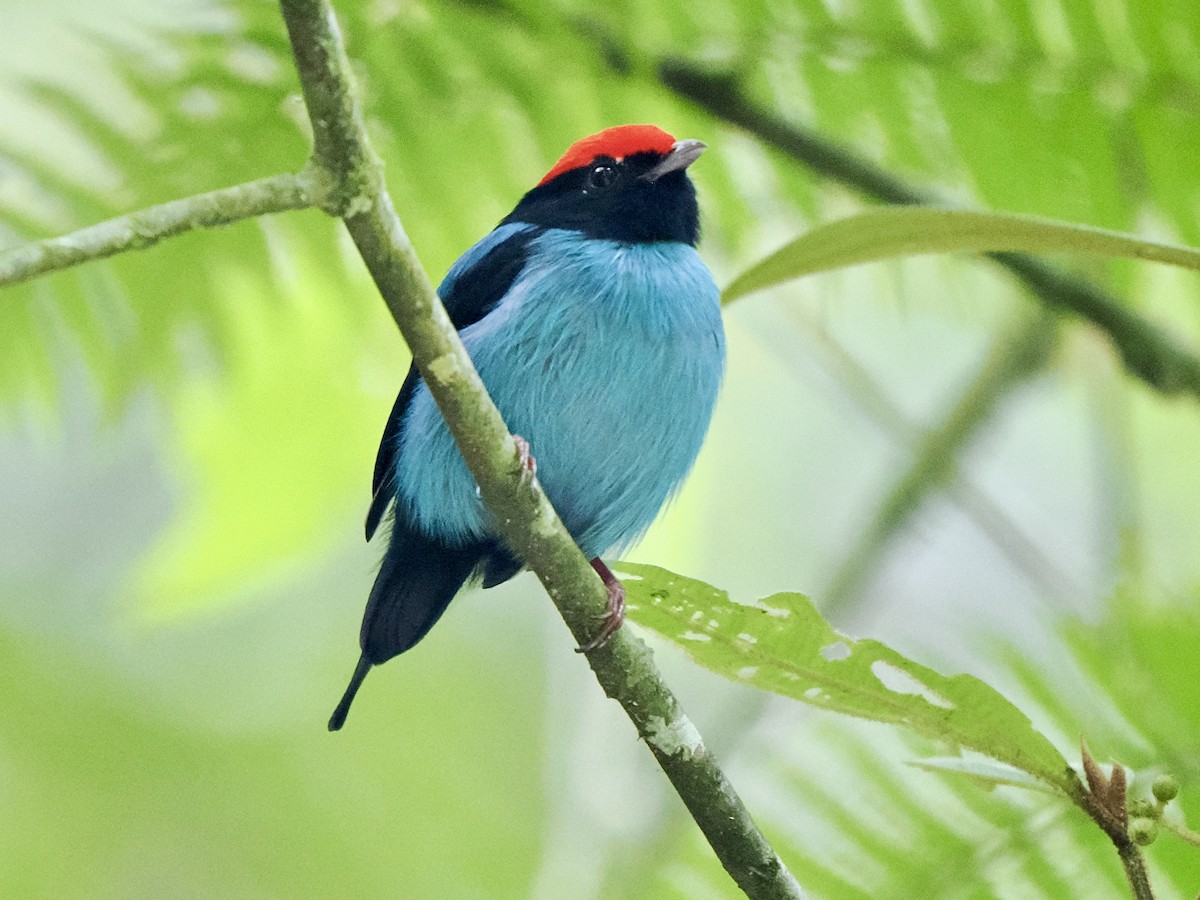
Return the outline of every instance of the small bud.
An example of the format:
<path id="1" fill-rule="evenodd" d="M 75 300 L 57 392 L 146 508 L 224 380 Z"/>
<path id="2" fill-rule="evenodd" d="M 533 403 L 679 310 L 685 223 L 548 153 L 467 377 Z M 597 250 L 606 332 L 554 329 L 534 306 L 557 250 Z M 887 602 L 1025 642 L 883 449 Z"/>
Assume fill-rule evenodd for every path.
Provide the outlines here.
<path id="1" fill-rule="evenodd" d="M 1151 789 L 1154 796 L 1160 803 L 1167 803 L 1174 799 L 1178 796 L 1180 789 L 1178 782 L 1171 775 L 1161 775 L 1154 780 Z"/>
<path id="2" fill-rule="evenodd" d="M 1128 801 L 1128 814 L 1131 819 L 1145 818 L 1146 819 L 1157 819 L 1161 813 L 1159 806 L 1154 802 L 1147 798 L 1135 798 Z"/>
<path id="3" fill-rule="evenodd" d="M 1129 838 L 1139 846 L 1147 846 L 1153 843 L 1157 837 L 1159 828 L 1158 822 L 1152 819 L 1142 818 L 1136 818 L 1129 824 Z"/>

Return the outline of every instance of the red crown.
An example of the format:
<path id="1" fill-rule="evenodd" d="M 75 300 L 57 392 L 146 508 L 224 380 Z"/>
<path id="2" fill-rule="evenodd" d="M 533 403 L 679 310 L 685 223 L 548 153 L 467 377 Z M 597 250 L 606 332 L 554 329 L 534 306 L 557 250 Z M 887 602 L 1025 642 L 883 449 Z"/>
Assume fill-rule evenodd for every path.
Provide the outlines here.
<path id="1" fill-rule="evenodd" d="M 582 139 L 573 144 L 538 184 L 543 185 L 565 172 L 587 165 L 600 156 L 607 156 L 617 160 L 642 152 L 668 153 L 676 142 L 673 136 L 654 125 L 624 125 L 609 128 Z"/>

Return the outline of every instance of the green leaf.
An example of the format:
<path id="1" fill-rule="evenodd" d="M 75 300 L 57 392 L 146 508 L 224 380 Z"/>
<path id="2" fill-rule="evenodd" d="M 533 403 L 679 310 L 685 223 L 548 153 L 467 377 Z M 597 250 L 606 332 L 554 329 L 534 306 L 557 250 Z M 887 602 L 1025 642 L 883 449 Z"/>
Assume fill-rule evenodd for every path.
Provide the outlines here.
<path id="1" fill-rule="evenodd" d="M 934 757 L 910 761 L 909 765 L 926 771 L 938 773 L 949 773 L 967 778 L 987 788 L 999 786 L 1009 786 L 1050 793 L 1046 785 L 1022 771 L 986 760 L 957 756 L 950 757 Z"/>
<path id="2" fill-rule="evenodd" d="M 614 567 L 626 576 L 627 599 L 632 618 L 685 648 L 697 662 L 729 678 L 839 713 L 906 726 L 920 734 L 974 750 L 1029 774 L 1069 795 L 1078 783 L 1066 760 L 1014 705 L 985 683 L 969 675 L 946 677 L 907 658 L 875 640 L 854 640 L 834 631 L 804 594 L 779 592 L 751 606 L 732 602 L 726 592 L 654 566 L 622 562 Z"/>
<path id="3" fill-rule="evenodd" d="M 865 728 L 863 723 L 841 716 L 806 721 L 804 748 L 794 748 L 778 766 L 771 803 L 762 804 L 761 819 L 797 878 L 814 896 L 879 900 L 905 900 L 916 897 L 963 900 L 1019 900 L 1084 896 L 1109 900 L 1128 900 L 1129 892 L 1112 857 L 1111 846 L 1084 815 L 1063 814 L 1067 808 L 1057 799 L 1031 790 L 981 790 L 975 779 L 959 777 L 923 778 L 891 761 L 925 745 L 906 734 Z"/>
<path id="4" fill-rule="evenodd" d="M 912 206 L 874 210 L 814 228 L 741 273 L 724 291 L 723 301 L 727 303 L 746 294 L 809 274 L 900 256 L 948 252 L 975 252 L 1080 253 L 1131 258 L 1171 264 L 1200 271 L 1200 250 L 1152 241 L 1105 229 L 1015 214 L 920 207 Z"/>

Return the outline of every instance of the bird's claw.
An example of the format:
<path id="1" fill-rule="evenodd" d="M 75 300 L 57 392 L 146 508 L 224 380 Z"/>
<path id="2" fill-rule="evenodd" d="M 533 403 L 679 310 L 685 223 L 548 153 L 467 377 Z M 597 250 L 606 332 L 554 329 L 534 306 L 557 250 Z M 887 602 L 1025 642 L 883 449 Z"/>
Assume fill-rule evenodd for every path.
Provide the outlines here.
<path id="1" fill-rule="evenodd" d="M 513 439 L 516 446 L 519 465 L 522 469 L 523 478 L 527 480 L 536 475 L 537 469 L 537 465 L 536 458 L 532 455 L 530 445 L 526 440 L 519 435 L 514 434 Z"/>
<path id="2" fill-rule="evenodd" d="M 608 603 L 606 611 L 594 617 L 603 623 L 597 635 L 590 641 L 576 648 L 576 652 L 585 653 L 603 647 L 623 624 L 626 610 L 625 588 L 600 559 L 596 558 L 590 562 L 603 581 L 608 594 Z"/>

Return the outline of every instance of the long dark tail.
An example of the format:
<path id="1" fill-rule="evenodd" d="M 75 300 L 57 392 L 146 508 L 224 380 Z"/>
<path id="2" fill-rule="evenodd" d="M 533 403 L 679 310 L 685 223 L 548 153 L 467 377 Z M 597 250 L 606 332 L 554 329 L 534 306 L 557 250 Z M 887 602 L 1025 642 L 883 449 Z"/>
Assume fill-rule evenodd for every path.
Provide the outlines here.
<path id="1" fill-rule="evenodd" d="M 398 520 L 395 524 L 388 548 L 368 600 L 360 635 L 361 656 L 348 686 L 329 722 L 329 730 L 336 731 L 342 727 L 355 696 L 370 669 L 411 648 L 423 638 L 441 616 L 455 595 L 486 554 L 488 549 L 479 545 L 452 548 L 416 532 Z"/>

